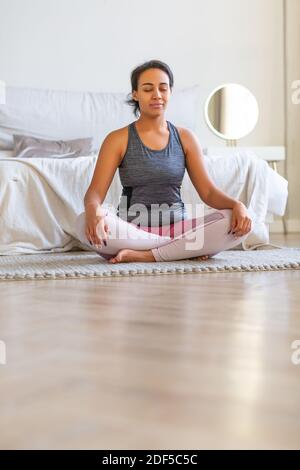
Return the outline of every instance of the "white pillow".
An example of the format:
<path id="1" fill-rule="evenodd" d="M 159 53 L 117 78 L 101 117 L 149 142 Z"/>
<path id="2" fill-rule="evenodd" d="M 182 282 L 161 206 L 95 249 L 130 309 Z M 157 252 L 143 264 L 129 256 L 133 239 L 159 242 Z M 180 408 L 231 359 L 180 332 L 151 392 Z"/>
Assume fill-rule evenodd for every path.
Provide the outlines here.
<path id="1" fill-rule="evenodd" d="M 13 134 L 21 134 L 51 140 L 69 140 L 93 136 L 93 151 L 97 151 L 106 135 L 111 131 L 127 125 L 136 119 L 133 113 L 133 108 L 125 103 L 127 93 L 108 93 L 76 92 L 53 90 L 47 90 L 12 87 L 6 86 L 6 105 L 0 105 L 0 149 L 5 150 L 13 149 Z M 196 85 L 185 89 L 173 91 L 166 113 L 166 119 L 177 125 L 195 130 L 199 114 L 199 106 L 200 86 Z"/>

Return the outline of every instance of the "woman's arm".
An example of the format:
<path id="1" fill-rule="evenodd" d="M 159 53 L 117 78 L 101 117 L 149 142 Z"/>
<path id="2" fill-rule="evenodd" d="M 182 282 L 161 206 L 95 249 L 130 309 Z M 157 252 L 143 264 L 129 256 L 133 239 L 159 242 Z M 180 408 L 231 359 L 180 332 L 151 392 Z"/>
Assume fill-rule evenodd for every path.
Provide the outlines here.
<path id="1" fill-rule="evenodd" d="M 210 177 L 205 166 L 203 154 L 198 139 L 192 131 L 182 128 L 182 133 L 186 158 L 186 165 L 189 176 L 194 186 L 203 202 L 209 206 L 216 209 L 222 209 L 233 208 L 235 204 L 239 202 L 239 201 L 228 196 L 216 186 Z"/>
<path id="2" fill-rule="evenodd" d="M 97 215 L 101 215 L 101 205 L 104 200 L 117 168 L 121 162 L 122 148 L 122 142 L 119 130 L 117 130 L 109 133 L 105 138 L 101 146 L 90 185 L 84 197 L 84 203 L 86 212 L 91 213 L 91 212 Z"/>
<path id="3" fill-rule="evenodd" d="M 209 206 L 216 209 L 232 209 L 233 211 L 231 228 L 237 236 L 241 236 L 247 233 L 251 230 L 251 220 L 248 216 L 247 210 L 243 203 L 236 199 L 232 198 L 218 188 L 211 179 L 206 169 L 202 151 L 198 139 L 193 132 L 187 129 L 181 128 L 181 135 L 186 157 L 186 164 L 188 173 L 193 184 L 203 202 Z"/>

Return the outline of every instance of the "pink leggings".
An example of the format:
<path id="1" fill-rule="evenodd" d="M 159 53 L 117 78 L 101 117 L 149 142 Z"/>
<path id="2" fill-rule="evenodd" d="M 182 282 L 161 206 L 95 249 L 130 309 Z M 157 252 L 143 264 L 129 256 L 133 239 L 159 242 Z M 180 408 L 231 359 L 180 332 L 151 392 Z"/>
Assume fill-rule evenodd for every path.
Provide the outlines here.
<path id="1" fill-rule="evenodd" d="M 104 258 L 108 259 L 115 255 L 122 249 L 127 248 L 137 250 L 151 250 L 154 257 L 157 262 L 178 260 L 191 258 L 205 255 L 212 256 L 222 251 L 233 248 L 242 242 L 249 235 L 247 234 L 236 239 L 234 235 L 229 233 L 231 226 L 231 221 L 232 209 L 217 210 L 199 218 L 187 219 L 172 224 L 159 227 L 139 227 L 136 225 L 125 221 L 112 212 L 106 209 L 105 221 L 108 226 L 108 230 L 107 247 L 102 244 L 102 248 L 97 248 L 89 243 L 85 234 L 85 212 L 81 213 L 77 218 L 76 223 L 76 228 L 77 238 L 84 244 L 93 249 Z"/>

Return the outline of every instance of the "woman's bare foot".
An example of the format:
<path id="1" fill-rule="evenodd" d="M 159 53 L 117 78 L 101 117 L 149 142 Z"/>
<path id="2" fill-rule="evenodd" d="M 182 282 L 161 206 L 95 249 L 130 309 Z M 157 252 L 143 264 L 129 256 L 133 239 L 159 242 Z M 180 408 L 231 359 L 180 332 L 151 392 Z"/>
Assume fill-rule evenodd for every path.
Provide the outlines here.
<path id="1" fill-rule="evenodd" d="M 109 259 L 109 263 L 113 263 L 114 264 L 122 262 L 155 262 L 155 259 L 153 255 L 151 250 L 140 250 L 122 249 L 116 255 Z"/>
<path id="2" fill-rule="evenodd" d="M 201 261 L 209 259 L 211 256 L 207 255 L 203 255 L 198 257 L 192 258 L 190 259 L 197 261 Z"/>

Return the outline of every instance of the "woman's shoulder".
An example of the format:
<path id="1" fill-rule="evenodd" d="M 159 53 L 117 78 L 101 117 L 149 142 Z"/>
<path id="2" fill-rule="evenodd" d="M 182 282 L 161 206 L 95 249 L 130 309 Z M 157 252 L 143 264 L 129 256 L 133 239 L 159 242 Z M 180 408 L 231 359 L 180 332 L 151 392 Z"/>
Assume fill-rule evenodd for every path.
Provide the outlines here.
<path id="1" fill-rule="evenodd" d="M 180 126 L 176 126 L 172 123 L 173 126 L 177 129 L 180 139 L 184 152 L 185 153 L 186 153 L 188 148 L 189 148 L 191 141 L 197 138 L 194 132 L 187 128 Z"/>
<path id="2" fill-rule="evenodd" d="M 195 136 L 195 134 L 191 129 L 176 125 L 175 125 L 172 123 L 171 123 L 184 138 L 188 138 L 190 136 Z"/>
<path id="3" fill-rule="evenodd" d="M 107 139 L 119 148 L 121 156 L 125 154 L 127 146 L 128 140 L 128 129 L 129 125 L 113 130 L 107 134 Z"/>
<path id="4" fill-rule="evenodd" d="M 106 137 L 110 139 L 110 140 L 119 141 L 120 143 L 127 139 L 128 135 L 128 127 L 130 126 L 125 126 L 123 127 L 118 128 L 120 129 L 115 129 L 112 131 L 108 133 Z"/>
<path id="5" fill-rule="evenodd" d="M 127 133 L 128 135 L 128 127 L 129 127 L 128 125 L 111 131 L 108 135 L 113 139 L 122 139 Z"/>

